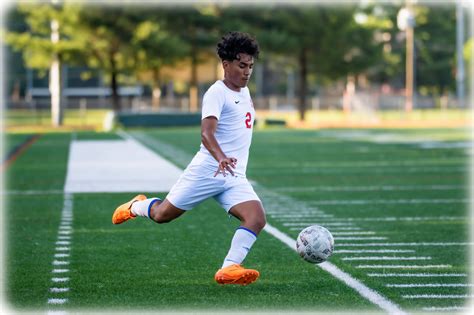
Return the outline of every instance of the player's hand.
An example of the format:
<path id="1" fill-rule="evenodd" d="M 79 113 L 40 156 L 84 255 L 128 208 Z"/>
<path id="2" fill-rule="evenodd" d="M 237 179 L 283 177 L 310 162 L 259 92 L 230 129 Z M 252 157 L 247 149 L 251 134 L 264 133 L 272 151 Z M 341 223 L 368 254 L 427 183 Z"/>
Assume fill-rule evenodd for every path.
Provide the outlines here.
<path id="1" fill-rule="evenodd" d="M 227 175 L 226 171 L 228 171 L 233 177 L 234 175 L 233 169 L 237 168 L 236 167 L 237 159 L 232 157 L 228 157 L 220 160 L 219 163 L 218 168 L 214 176 L 215 177 L 220 173 L 222 173 L 224 177 Z"/>

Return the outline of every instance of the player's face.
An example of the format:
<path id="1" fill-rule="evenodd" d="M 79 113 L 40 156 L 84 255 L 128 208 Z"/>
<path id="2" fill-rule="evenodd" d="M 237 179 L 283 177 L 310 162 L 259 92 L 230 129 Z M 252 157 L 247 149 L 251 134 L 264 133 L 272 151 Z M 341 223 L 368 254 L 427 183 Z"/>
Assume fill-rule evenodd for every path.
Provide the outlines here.
<path id="1" fill-rule="evenodd" d="M 225 78 L 224 81 L 230 88 L 235 90 L 239 90 L 247 85 L 250 79 L 253 69 L 254 61 L 253 57 L 245 53 L 241 53 L 237 55 L 238 59 L 231 61 L 223 61 L 224 73 Z"/>

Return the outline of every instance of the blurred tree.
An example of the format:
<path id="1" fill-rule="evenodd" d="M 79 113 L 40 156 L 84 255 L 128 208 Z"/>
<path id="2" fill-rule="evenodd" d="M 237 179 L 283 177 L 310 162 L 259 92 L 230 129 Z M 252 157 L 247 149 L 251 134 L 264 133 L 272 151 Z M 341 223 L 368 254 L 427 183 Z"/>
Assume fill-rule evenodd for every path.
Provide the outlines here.
<path id="1" fill-rule="evenodd" d="M 19 30 L 7 30 L 5 38 L 7 43 L 16 51 L 21 51 L 25 65 L 30 68 L 46 72 L 49 68 L 53 74 L 52 65 L 56 64 L 59 68 L 56 67 L 55 76 L 50 75 L 50 83 L 52 114 L 52 124 L 56 126 L 62 125 L 63 121 L 62 112 L 63 108 L 61 78 L 51 79 L 61 75 L 60 66 L 63 62 L 75 63 L 79 52 L 83 49 L 81 42 L 76 40 L 73 35 L 79 22 L 77 11 L 81 8 L 76 4 L 67 3 L 53 6 L 49 3 L 38 1 L 27 3 L 19 4 L 14 11 L 25 19 L 28 29 Z M 56 40 L 52 39 L 53 27 L 53 23 L 57 28 Z"/>
<path id="2" fill-rule="evenodd" d="M 135 62 L 134 71 L 139 80 L 149 81 L 152 89 L 152 107 L 156 110 L 159 106 L 161 91 L 162 84 L 160 72 L 163 66 L 174 64 L 189 54 L 189 44 L 173 33 L 173 28 L 166 24 L 169 22 L 161 10 L 157 11 L 151 11 L 147 10 L 142 13 L 143 20 L 136 25 L 136 29 L 131 42 Z"/>
<path id="3" fill-rule="evenodd" d="M 81 11 L 80 17 L 81 23 L 76 31 L 75 35 L 79 40 L 85 44 L 86 48 L 83 52 L 84 61 L 90 68 L 99 68 L 109 77 L 112 96 L 112 106 L 115 112 L 121 109 L 119 90 L 119 83 L 120 75 L 131 74 L 136 66 L 134 57 L 135 53 L 133 47 L 130 43 L 134 40 L 136 28 L 143 20 L 141 15 L 142 11 L 137 7 L 125 6 L 88 6 L 87 10 Z"/>
<path id="4" fill-rule="evenodd" d="M 170 8 L 166 7 L 162 9 L 167 21 L 168 27 L 174 34 L 179 36 L 181 40 L 187 42 L 189 46 L 188 57 L 190 60 L 191 72 L 190 83 L 190 111 L 197 111 L 198 97 L 198 79 L 197 68 L 198 64 L 206 60 L 210 57 L 215 56 L 215 45 L 218 39 L 217 27 L 219 22 L 221 22 L 218 18 L 218 11 L 216 6 L 211 5 L 195 6 L 175 8 Z"/>
<path id="5" fill-rule="evenodd" d="M 357 74 L 375 63 L 380 55 L 378 44 L 373 41 L 373 30 L 357 24 L 353 17 L 355 11 L 354 7 L 334 8 L 319 6 L 289 6 L 287 7 L 275 7 L 261 13 L 261 38 L 262 44 L 272 51 L 289 56 L 295 60 L 298 67 L 298 107 L 300 120 L 304 121 L 307 108 L 308 84 L 308 76 L 313 73 L 321 81 L 328 79 L 333 80 L 352 74 Z"/>

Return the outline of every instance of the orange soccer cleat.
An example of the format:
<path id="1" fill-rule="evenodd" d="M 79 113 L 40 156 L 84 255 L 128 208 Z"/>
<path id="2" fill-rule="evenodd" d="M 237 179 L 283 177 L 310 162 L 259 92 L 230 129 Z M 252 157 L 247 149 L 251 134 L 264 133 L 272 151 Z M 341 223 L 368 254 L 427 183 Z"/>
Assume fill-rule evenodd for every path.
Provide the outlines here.
<path id="1" fill-rule="evenodd" d="M 217 271 L 214 277 L 217 283 L 222 284 L 232 284 L 247 285 L 257 280 L 259 276 L 259 271 L 251 269 L 246 269 L 238 264 L 234 264 L 229 266 L 228 266 Z"/>
<path id="2" fill-rule="evenodd" d="M 140 201 L 145 200 L 147 199 L 145 195 L 136 195 L 132 200 L 117 207 L 113 214 L 112 221 L 113 224 L 120 224 L 130 219 L 132 219 L 136 217 L 136 216 L 131 213 L 131 208 L 132 204 L 136 201 Z"/>

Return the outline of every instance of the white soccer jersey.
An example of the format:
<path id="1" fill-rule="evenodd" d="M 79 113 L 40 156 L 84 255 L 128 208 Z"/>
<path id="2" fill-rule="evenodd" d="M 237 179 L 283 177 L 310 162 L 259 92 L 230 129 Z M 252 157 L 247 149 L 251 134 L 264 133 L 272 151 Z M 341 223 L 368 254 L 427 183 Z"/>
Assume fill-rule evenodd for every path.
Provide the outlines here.
<path id="1" fill-rule="evenodd" d="M 202 109 L 202 119 L 211 116 L 217 117 L 218 121 L 217 128 L 215 134 L 216 140 L 227 157 L 233 157 L 237 159 L 236 169 L 234 169 L 235 176 L 245 177 L 252 135 L 255 116 L 255 112 L 248 87 L 241 88 L 240 92 L 233 91 L 226 86 L 223 81 L 219 80 L 212 85 L 204 95 Z M 198 165 L 215 170 L 218 168 L 218 163 L 201 142 L 200 150 L 195 156 L 190 165 Z"/>

